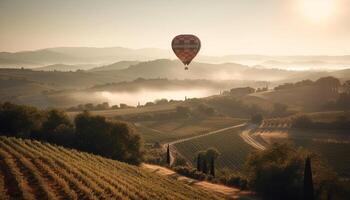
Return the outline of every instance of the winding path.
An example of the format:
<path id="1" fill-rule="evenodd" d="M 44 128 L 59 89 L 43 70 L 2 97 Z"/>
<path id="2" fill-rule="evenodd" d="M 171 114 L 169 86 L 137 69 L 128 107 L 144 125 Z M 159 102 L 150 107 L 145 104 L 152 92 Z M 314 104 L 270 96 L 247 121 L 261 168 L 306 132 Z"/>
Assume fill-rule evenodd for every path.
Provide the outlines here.
<path id="1" fill-rule="evenodd" d="M 265 150 L 266 148 L 266 147 L 256 140 L 255 139 L 255 138 L 251 136 L 252 134 L 251 132 L 255 129 L 253 128 L 247 128 L 247 129 L 242 131 L 240 135 L 243 140 L 247 143 L 254 148 L 258 150 Z"/>
<path id="2" fill-rule="evenodd" d="M 231 126 L 224 128 L 213 131 L 211 131 L 207 133 L 194 136 L 186 138 L 180 139 L 167 143 L 164 144 L 163 147 L 164 148 L 166 149 L 169 144 L 170 149 L 170 153 L 171 161 L 170 163 L 172 166 L 174 159 L 173 160 L 174 156 L 175 158 L 174 153 L 179 153 L 176 151 L 176 147 L 173 145 L 180 143 L 195 139 L 208 136 L 211 135 L 216 134 L 229 130 L 237 128 L 240 128 L 246 126 L 246 123 L 241 124 L 232 126 Z"/>
<path id="3" fill-rule="evenodd" d="M 237 125 L 236 125 L 224 128 L 218 130 L 212 131 L 209 132 L 204 134 L 198 135 L 191 137 L 180 139 L 173 141 L 169 143 L 166 143 L 166 145 L 169 144 L 170 146 L 176 144 L 191 140 L 203 137 L 210 135 L 215 134 L 232 129 L 237 128 L 243 127 L 246 126 L 246 123 L 241 124 Z"/>

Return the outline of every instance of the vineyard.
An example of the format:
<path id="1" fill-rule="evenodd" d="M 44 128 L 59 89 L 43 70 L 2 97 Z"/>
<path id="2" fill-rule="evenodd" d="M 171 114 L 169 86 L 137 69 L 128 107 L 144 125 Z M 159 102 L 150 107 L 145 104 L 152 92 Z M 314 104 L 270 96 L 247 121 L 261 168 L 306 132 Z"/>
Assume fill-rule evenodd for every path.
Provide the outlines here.
<path id="1" fill-rule="evenodd" d="M 136 129 L 139 134 L 142 135 L 143 139 L 148 143 L 158 142 L 162 143 L 167 142 L 171 142 L 175 140 L 186 138 L 197 135 L 205 134 L 205 133 L 223 128 L 234 125 L 241 124 L 248 120 L 238 118 L 222 117 L 210 117 L 210 118 L 198 120 L 188 119 L 184 119 L 156 121 L 145 122 L 141 123 L 137 123 Z"/>
<path id="2" fill-rule="evenodd" d="M 0 137 L 0 196 L 4 199 L 136 199 L 220 199 L 221 197 L 204 190 L 190 186 L 172 179 L 168 178 L 149 172 L 143 170 L 138 167 L 130 165 L 98 156 L 40 142 L 36 141 L 2 137 Z"/>
<path id="3" fill-rule="evenodd" d="M 206 136 L 174 144 L 173 146 L 175 147 L 177 151 L 195 166 L 195 157 L 197 152 L 211 147 L 215 147 L 221 154 L 218 158 L 216 162 L 217 167 L 220 168 L 241 169 L 241 168 L 250 152 L 254 149 L 240 137 L 241 130 L 237 129 L 232 129 L 225 131 L 219 133 Z"/>
<path id="4" fill-rule="evenodd" d="M 350 152 L 350 137 L 346 134 L 342 134 L 335 131 L 292 131 L 290 134 L 290 138 L 296 145 L 304 147 L 314 152 L 319 154 L 332 168 L 342 176 L 350 177 L 350 156 L 349 158 Z"/>

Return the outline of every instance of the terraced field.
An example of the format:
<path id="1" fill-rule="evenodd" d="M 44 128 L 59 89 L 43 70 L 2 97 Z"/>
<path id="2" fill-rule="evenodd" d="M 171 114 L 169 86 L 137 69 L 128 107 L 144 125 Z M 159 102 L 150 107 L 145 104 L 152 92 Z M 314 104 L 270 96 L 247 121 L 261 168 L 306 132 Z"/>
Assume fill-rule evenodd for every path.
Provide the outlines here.
<path id="1" fill-rule="evenodd" d="M 194 159 L 198 151 L 205 150 L 210 147 L 214 147 L 222 154 L 217 158 L 216 164 L 218 168 L 222 168 L 226 167 L 231 169 L 235 169 L 240 170 L 250 152 L 255 150 L 240 137 L 241 129 L 231 129 L 219 133 L 206 136 L 189 140 L 183 142 L 177 143 L 173 145 L 179 153 L 195 166 L 195 162 Z"/>
<path id="2" fill-rule="evenodd" d="M 184 184 L 175 180 L 142 170 L 138 167 L 86 153 L 84 153 L 36 141 L 17 139 L 4 137 L 0 137 L 0 195 L 1 199 L 136 199 L 224 199 L 222 197 L 201 189 Z"/>

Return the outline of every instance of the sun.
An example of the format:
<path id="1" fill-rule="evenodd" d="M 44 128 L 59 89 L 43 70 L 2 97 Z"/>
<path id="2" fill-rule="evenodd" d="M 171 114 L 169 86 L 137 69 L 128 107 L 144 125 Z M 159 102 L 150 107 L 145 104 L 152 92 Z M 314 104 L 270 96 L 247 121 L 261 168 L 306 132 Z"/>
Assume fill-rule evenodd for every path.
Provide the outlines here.
<path id="1" fill-rule="evenodd" d="M 330 18 L 335 11 L 335 1 L 337 0 L 299 0 L 300 2 L 300 7 L 303 14 L 310 20 L 314 22 L 321 22 Z"/>

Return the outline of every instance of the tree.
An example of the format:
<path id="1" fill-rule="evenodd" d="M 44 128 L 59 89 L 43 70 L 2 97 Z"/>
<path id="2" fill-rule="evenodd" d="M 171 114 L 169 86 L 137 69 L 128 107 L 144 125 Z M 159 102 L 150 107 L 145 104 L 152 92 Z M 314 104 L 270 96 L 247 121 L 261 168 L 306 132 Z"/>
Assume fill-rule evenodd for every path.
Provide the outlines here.
<path id="1" fill-rule="evenodd" d="M 272 114 L 274 117 L 278 117 L 285 116 L 287 114 L 288 106 L 285 104 L 280 103 L 276 103 L 273 105 L 273 109 Z"/>
<path id="2" fill-rule="evenodd" d="M 258 193 L 264 199 L 300 199 L 302 191 L 303 171 L 305 169 L 303 165 L 306 153 L 304 150 L 295 148 L 292 144 L 279 144 L 275 143 L 265 150 L 253 153 L 248 158 L 245 164 L 245 170 L 248 177 L 250 187 Z"/>
<path id="3" fill-rule="evenodd" d="M 107 121 L 105 117 L 99 116 L 91 116 L 88 112 L 84 112 L 84 113 L 77 115 L 74 121 L 75 123 L 77 139 L 77 145 L 80 150 L 82 150 L 114 159 L 126 162 L 133 164 L 138 164 L 142 161 L 143 153 L 141 146 L 141 139 L 139 135 L 134 134 L 134 130 L 127 124 L 122 122 L 113 122 Z"/>
<path id="4" fill-rule="evenodd" d="M 59 145 L 60 145 L 68 147 L 75 147 L 76 139 L 75 130 L 73 126 L 71 125 L 63 124 L 59 124 L 55 129 L 51 131 L 50 135 L 51 137 L 51 141 L 48 141 Z"/>
<path id="5" fill-rule="evenodd" d="M 215 176 L 215 171 L 214 158 L 211 158 L 210 169 L 210 173 L 214 178 Z"/>
<path id="6" fill-rule="evenodd" d="M 197 171 L 201 171 L 201 156 L 199 153 L 197 156 Z"/>
<path id="7" fill-rule="evenodd" d="M 44 116 L 42 112 L 35 108 L 30 106 L 18 105 L 7 102 L 0 104 L 0 132 L 2 135 L 22 137 L 30 137 L 32 133 L 37 131 L 40 129 Z"/>
<path id="8" fill-rule="evenodd" d="M 251 117 L 251 122 L 255 124 L 261 124 L 263 120 L 263 118 L 262 114 L 253 114 Z"/>
<path id="9" fill-rule="evenodd" d="M 214 176 L 215 176 L 215 167 L 214 163 L 217 158 L 220 154 L 218 150 L 214 148 L 211 147 L 206 150 L 206 160 L 209 161 L 210 161 L 210 174 Z"/>
<path id="10" fill-rule="evenodd" d="M 170 151 L 170 147 L 168 143 L 167 148 L 167 163 L 170 167 L 171 162 Z"/>
<path id="11" fill-rule="evenodd" d="M 311 161 L 310 157 L 307 157 L 305 163 L 304 178 L 304 182 L 303 199 L 306 200 L 313 200 L 314 198 L 313 180 L 312 177 Z"/>
<path id="12" fill-rule="evenodd" d="M 178 114 L 179 115 L 182 117 L 185 117 L 186 118 L 190 116 L 190 112 L 191 112 L 189 107 L 185 106 L 177 106 L 176 109 L 176 111 Z"/>
<path id="13" fill-rule="evenodd" d="M 341 93 L 336 101 L 336 106 L 339 108 L 337 109 L 345 110 L 349 110 L 350 108 L 350 93 L 342 93 L 342 95 Z"/>
<path id="14" fill-rule="evenodd" d="M 350 94 L 350 80 L 348 80 L 344 82 L 343 85 L 344 92 Z"/>
<path id="15" fill-rule="evenodd" d="M 55 143 L 55 140 L 59 138 L 56 137 L 60 137 L 58 133 L 66 134 L 71 131 L 67 129 L 72 129 L 73 127 L 67 115 L 62 111 L 56 110 L 58 109 L 54 109 L 49 111 L 48 111 L 46 115 L 46 119 L 43 122 L 41 130 L 39 134 L 38 136 L 37 134 L 37 139 L 42 139 L 51 142 Z M 62 126 L 58 129 L 56 129 L 60 126 Z"/>
<path id="16" fill-rule="evenodd" d="M 196 155 L 195 160 L 197 164 L 197 169 L 198 171 L 202 171 L 203 173 L 203 163 L 206 158 L 206 151 L 198 151 Z"/>
<path id="17" fill-rule="evenodd" d="M 323 77 L 319 79 L 315 82 L 317 86 L 321 87 L 323 90 L 327 89 L 332 92 L 338 92 L 338 89 L 341 85 L 340 80 L 331 76 L 327 76 L 329 77 Z"/>
<path id="18" fill-rule="evenodd" d="M 292 127 L 295 128 L 299 128 L 303 129 L 306 128 L 310 128 L 313 124 L 313 122 L 311 118 L 305 115 L 301 115 L 303 116 L 298 116 L 298 117 L 292 120 Z"/>
<path id="19" fill-rule="evenodd" d="M 208 173 L 207 160 L 208 159 L 202 159 L 202 167 L 201 168 L 203 173 L 207 174 Z"/>

